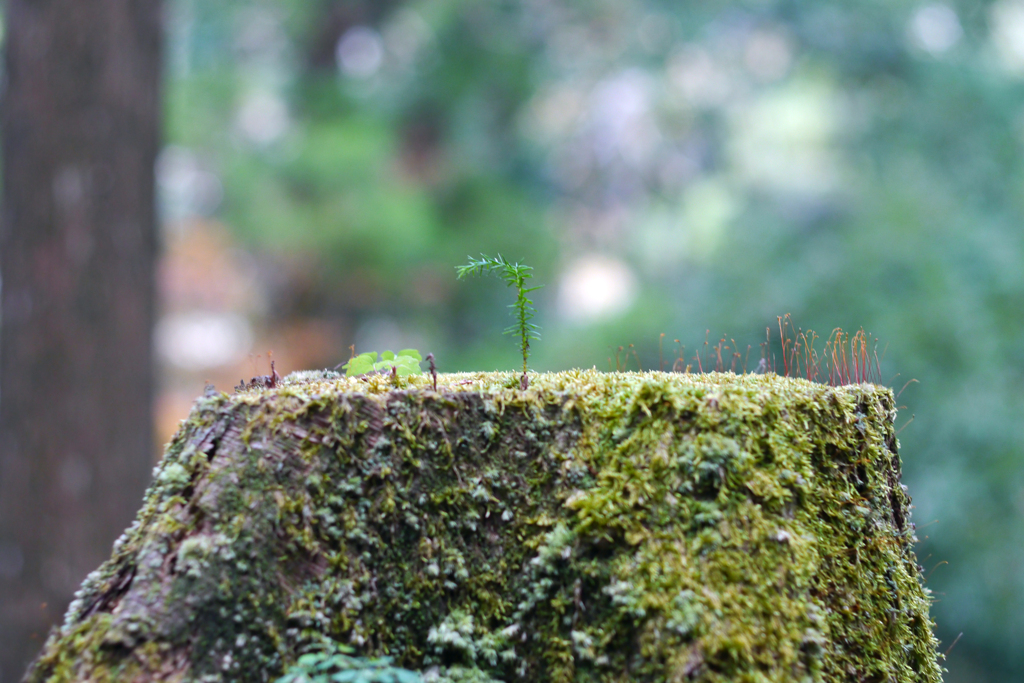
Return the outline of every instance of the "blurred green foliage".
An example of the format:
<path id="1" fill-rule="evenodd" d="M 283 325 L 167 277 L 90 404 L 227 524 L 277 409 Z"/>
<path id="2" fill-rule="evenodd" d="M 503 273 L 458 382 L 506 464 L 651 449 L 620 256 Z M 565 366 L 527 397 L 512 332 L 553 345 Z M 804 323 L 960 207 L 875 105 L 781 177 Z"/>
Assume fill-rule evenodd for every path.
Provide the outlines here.
<path id="1" fill-rule="evenodd" d="M 539 370 L 607 364 L 608 347 L 633 341 L 648 365 L 656 365 L 659 332 L 696 347 L 707 330 L 756 346 L 781 313 L 817 330 L 866 327 L 880 339 L 894 387 L 919 379 L 901 398 L 917 419 L 900 437 L 922 541 L 918 554 L 937 598 L 933 613 L 944 642 L 966 633 L 949 658 L 950 680 L 1017 681 L 1024 672 L 1024 333 L 1024 46 L 1024 6 L 1013 0 L 936 4 L 786 0 L 691 2 L 576 0 L 338 2 L 170 0 L 167 141 L 196 155 L 220 181 L 224 199 L 203 209 L 225 221 L 244 245 L 267 258 L 302 258 L 313 284 L 301 308 L 278 307 L 273 314 L 345 318 L 357 326 L 384 317 L 437 356 L 441 370 L 512 368 L 515 350 L 496 342 L 505 314 L 499 291 L 452 286 L 451 268 L 468 252 L 502 253 L 532 263 L 549 286 L 537 300 L 546 340 L 534 350 Z"/>

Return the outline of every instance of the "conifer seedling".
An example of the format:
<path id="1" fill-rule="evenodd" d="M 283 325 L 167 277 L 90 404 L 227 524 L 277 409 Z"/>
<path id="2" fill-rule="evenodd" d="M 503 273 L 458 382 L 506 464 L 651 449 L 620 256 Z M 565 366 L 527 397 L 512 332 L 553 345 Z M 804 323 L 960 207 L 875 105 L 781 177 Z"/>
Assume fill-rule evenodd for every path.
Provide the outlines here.
<path id="1" fill-rule="evenodd" d="M 480 260 L 469 257 L 469 264 L 456 267 L 457 277 L 461 279 L 468 275 L 477 275 L 489 272 L 495 273 L 504 280 L 509 287 L 515 287 L 517 291 L 517 301 L 511 305 L 516 322 L 505 330 L 503 334 L 513 334 L 519 337 L 523 361 L 523 373 L 520 384 L 523 390 L 528 389 L 527 364 L 531 340 L 540 340 L 539 327 L 531 322 L 536 312 L 531 301 L 527 295 L 541 287 L 526 288 L 526 280 L 532 278 L 532 267 L 518 263 L 512 263 L 504 259 L 500 254 L 494 258 L 481 254 Z"/>

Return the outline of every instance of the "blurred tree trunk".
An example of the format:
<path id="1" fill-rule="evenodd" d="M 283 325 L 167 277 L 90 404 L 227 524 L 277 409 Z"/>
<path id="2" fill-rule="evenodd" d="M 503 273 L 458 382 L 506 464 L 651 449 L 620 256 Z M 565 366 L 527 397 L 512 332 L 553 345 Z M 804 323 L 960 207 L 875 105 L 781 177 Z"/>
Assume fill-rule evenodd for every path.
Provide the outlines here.
<path id="1" fill-rule="evenodd" d="M 158 142 L 161 41 L 159 0 L 8 0 L 6 7 L 6 79 L 3 104 L 3 201 L 0 225 L 0 274 L 2 278 L 2 328 L 0 332 L 0 683 L 20 680 L 25 665 L 36 652 L 84 576 L 109 555 L 111 544 L 136 511 L 152 465 L 151 398 L 151 331 L 154 313 L 154 267 L 155 251 L 154 163 Z"/>

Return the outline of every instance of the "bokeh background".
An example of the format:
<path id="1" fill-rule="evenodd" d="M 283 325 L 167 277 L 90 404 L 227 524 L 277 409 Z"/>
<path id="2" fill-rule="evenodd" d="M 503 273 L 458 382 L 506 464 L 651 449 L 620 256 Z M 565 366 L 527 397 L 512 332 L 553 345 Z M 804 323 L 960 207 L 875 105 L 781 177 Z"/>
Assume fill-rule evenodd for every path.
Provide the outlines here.
<path id="1" fill-rule="evenodd" d="M 944 2 L 767 0 L 679 2 L 652 0 L 218 0 L 164 0 L 161 141 L 154 168 L 158 219 L 152 451 L 137 454 L 151 464 L 208 380 L 222 390 L 269 369 L 270 351 L 279 372 L 336 365 L 357 351 L 414 347 L 434 354 L 442 371 L 515 368 L 518 349 L 502 332 L 511 295 L 496 281 L 457 282 L 453 268 L 474 253 L 500 254 L 534 265 L 541 335 L 531 362 L 538 371 L 609 365 L 612 347 L 635 344 L 630 367 L 658 368 L 661 333 L 665 359 L 725 335 L 755 350 L 782 313 L 819 333 L 863 327 L 878 339 L 884 379 L 901 394 L 901 450 L 942 650 L 962 634 L 946 661 L 950 683 L 1024 681 L 1024 127 L 1024 0 Z M 11 591 L 33 571 L 32 550 L 0 537 L 0 590 Z M 102 496 L 98 478 L 73 462 L 54 473 L 67 495 Z M 52 624 L 88 568 L 59 571 L 45 619 Z M 5 655 L 3 683 L 40 643 L 39 623 L 19 651 Z M 101 529 L 96 544 L 101 558 L 120 529 Z"/>

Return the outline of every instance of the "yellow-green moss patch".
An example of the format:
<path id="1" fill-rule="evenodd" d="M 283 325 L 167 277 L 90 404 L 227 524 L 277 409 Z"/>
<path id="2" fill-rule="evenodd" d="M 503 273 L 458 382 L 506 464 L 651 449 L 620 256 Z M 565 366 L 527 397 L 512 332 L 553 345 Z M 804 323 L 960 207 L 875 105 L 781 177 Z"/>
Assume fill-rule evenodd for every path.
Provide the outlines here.
<path id="1" fill-rule="evenodd" d="M 568 372 L 530 375 L 529 390 L 520 391 L 518 373 L 439 374 L 437 393 L 425 376 L 344 378 L 328 372 L 297 373 L 272 390 L 203 397 L 168 448 L 136 523 L 117 544 L 112 559 L 90 577 L 28 677 L 32 681 L 113 680 L 270 681 L 308 645 L 324 637 L 352 644 L 362 655 L 386 655 L 437 680 L 562 681 L 856 681 L 940 681 L 926 593 L 914 557 L 908 498 L 900 484 L 892 393 L 871 384 L 835 388 L 769 375 Z"/>

